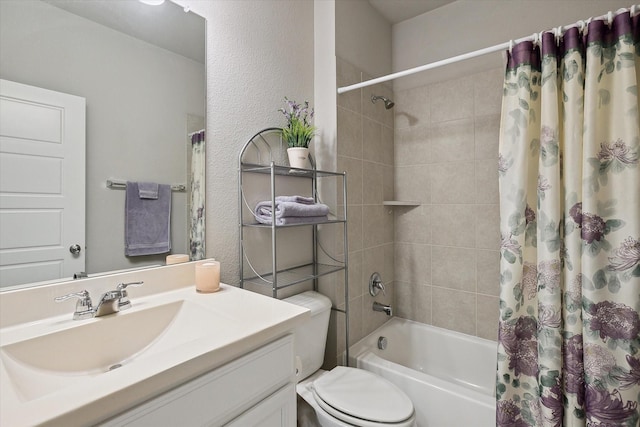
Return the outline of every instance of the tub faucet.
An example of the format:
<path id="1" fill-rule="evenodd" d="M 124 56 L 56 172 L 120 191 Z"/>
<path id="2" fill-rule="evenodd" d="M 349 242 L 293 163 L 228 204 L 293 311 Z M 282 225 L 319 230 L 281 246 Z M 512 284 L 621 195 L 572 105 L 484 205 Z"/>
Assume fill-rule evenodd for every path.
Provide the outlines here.
<path id="1" fill-rule="evenodd" d="M 78 298 L 75 311 L 73 315 L 73 320 L 78 320 L 102 316 L 118 312 L 118 311 L 127 309 L 131 307 L 131 303 L 128 297 L 128 293 L 125 289 L 129 286 L 140 286 L 144 283 L 142 281 L 138 282 L 122 283 L 117 285 L 116 290 L 105 292 L 100 298 L 96 307 L 94 308 L 88 291 L 86 290 L 77 293 L 73 293 L 54 298 L 57 303 L 72 298 Z"/>
<path id="2" fill-rule="evenodd" d="M 382 312 L 383 312 L 388 316 L 392 316 L 393 314 L 392 308 L 391 305 L 383 304 L 374 301 L 373 304 L 373 311 Z"/>

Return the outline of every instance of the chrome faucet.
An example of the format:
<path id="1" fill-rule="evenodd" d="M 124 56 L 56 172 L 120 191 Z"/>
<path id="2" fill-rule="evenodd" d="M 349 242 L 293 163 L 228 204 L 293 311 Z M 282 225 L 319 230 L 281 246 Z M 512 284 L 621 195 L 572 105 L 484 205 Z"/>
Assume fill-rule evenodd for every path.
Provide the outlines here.
<path id="1" fill-rule="evenodd" d="M 72 293 L 55 298 L 56 303 L 72 298 L 79 298 L 73 316 L 73 320 L 79 320 L 112 314 L 131 307 L 131 303 L 128 297 L 128 293 L 125 289 L 129 286 L 140 286 L 144 283 L 140 281 L 138 282 L 121 283 L 117 285 L 116 290 L 105 292 L 100 298 L 97 307 L 93 308 L 92 302 L 88 291 L 84 290 L 76 293 Z"/>
<path id="2" fill-rule="evenodd" d="M 373 311 L 382 312 L 384 312 L 387 316 L 391 316 L 393 315 L 393 311 L 391 305 L 386 304 L 382 304 L 374 301 L 373 304 Z"/>

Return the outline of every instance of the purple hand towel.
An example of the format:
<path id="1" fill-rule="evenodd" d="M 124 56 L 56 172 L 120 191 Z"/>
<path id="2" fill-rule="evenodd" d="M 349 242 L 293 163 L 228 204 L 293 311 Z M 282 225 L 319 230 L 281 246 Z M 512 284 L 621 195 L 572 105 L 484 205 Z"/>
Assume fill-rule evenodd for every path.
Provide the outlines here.
<path id="1" fill-rule="evenodd" d="M 158 194 L 157 199 L 141 198 L 138 182 L 127 182 L 125 205 L 125 256 L 137 256 L 166 253 L 171 250 L 170 233 L 171 191 L 170 185 L 158 185 Z"/>

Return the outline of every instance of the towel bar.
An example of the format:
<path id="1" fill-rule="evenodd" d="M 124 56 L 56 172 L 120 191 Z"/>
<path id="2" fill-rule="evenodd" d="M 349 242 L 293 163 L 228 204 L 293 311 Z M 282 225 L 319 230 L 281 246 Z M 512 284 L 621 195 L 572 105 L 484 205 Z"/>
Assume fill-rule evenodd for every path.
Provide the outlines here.
<path id="1" fill-rule="evenodd" d="M 126 187 L 126 182 L 115 180 L 108 179 L 106 182 L 106 187 L 110 189 L 125 189 Z M 186 186 L 183 184 L 175 184 L 171 185 L 171 190 L 174 191 L 182 192 L 186 191 Z"/>

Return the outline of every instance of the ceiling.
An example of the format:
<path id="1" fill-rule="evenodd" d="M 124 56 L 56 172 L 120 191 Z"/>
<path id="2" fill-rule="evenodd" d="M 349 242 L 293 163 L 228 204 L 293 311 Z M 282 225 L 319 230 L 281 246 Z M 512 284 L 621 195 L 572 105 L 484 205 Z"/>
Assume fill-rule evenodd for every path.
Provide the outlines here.
<path id="1" fill-rule="evenodd" d="M 205 63 L 205 22 L 203 18 L 193 13 L 185 13 L 184 9 L 173 2 L 165 1 L 161 6 L 149 6 L 137 1 L 94 0 L 89 1 L 67 0 L 42 0 L 50 4 L 87 19 L 181 55 L 201 63 Z"/>
<path id="2" fill-rule="evenodd" d="M 453 2 L 456 0 L 369 0 L 369 3 L 385 17 L 391 24 L 395 24 L 422 14 L 443 6 Z"/>

